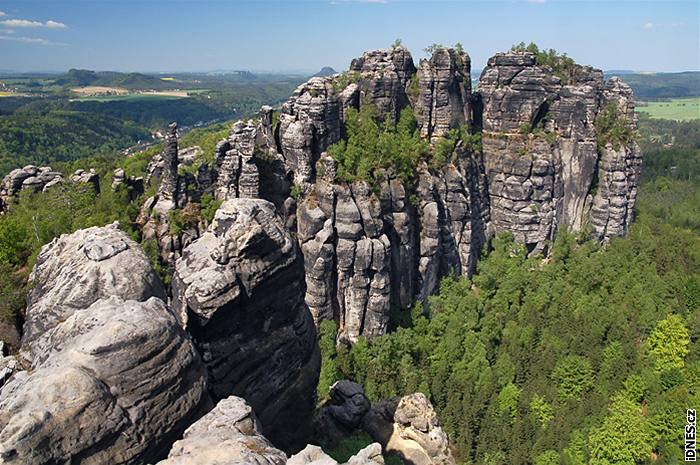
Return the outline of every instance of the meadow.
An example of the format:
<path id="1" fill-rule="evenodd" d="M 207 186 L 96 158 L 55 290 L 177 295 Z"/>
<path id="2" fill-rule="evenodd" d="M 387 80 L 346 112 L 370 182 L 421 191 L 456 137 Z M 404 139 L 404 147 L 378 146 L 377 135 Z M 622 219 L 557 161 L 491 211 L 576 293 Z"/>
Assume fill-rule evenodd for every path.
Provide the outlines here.
<path id="1" fill-rule="evenodd" d="M 678 98 L 661 101 L 640 102 L 637 106 L 637 112 L 646 113 L 652 118 L 657 119 L 665 119 L 681 121 L 686 121 L 700 119 L 700 97 L 691 97 L 687 98 Z"/>

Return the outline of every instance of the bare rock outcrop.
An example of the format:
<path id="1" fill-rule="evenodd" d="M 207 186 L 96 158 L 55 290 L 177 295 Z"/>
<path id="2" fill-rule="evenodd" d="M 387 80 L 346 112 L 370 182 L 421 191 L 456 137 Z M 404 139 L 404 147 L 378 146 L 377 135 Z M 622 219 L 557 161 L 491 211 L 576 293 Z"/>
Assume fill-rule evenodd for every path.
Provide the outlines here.
<path id="1" fill-rule="evenodd" d="M 328 438 L 337 439 L 350 435 L 355 430 L 361 426 L 363 418 L 370 408 L 370 403 L 364 393 L 362 386 L 352 381 L 346 380 L 340 380 L 333 385 L 330 390 L 330 399 L 321 406 L 315 419 L 315 429 Z"/>
<path id="2" fill-rule="evenodd" d="M 244 464 L 273 465 L 339 465 L 329 456 L 318 446 L 309 445 L 301 451 L 288 459 L 284 452 L 277 449 L 264 437 L 261 425 L 251 407 L 241 398 L 231 396 L 220 401 L 215 408 L 188 428 L 181 439 L 174 444 L 167 459 L 160 462 L 156 465 L 221 465 Z M 381 445 L 374 443 L 361 450 L 344 465 L 383 465 Z"/>
<path id="3" fill-rule="evenodd" d="M 482 74 L 479 89 L 483 104 L 483 151 L 488 174 L 492 227 L 493 231 L 509 231 L 532 252 L 543 252 L 558 229 L 582 230 L 590 225 L 602 241 L 625 234 L 631 221 L 641 163 L 639 149 L 633 140 L 606 142 L 603 128 L 598 127 L 597 118 L 612 104 L 617 110 L 614 117 L 621 118 L 631 132 L 636 129 L 631 90 L 619 80 L 613 79 L 605 84 L 601 70 L 573 64 L 565 81 L 548 67 L 537 65 L 534 54 L 520 52 L 509 52 L 492 56 Z"/>
<path id="4" fill-rule="evenodd" d="M 436 415 L 431 404 L 425 395 L 421 393 L 416 393 L 397 399 L 382 401 L 374 406 L 364 418 L 363 427 L 375 440 L 381 444 L 385 452 L 398 454 L 405 463 L 412 465 L 454 465 L 455 461 L 450 451 L 447 436 L 440 426 Z"/>
<path id="5" fill-rule="evenodd" d="M 442 47 L 433 52 L 431 59 L 421 59 L 417 73 L 418 86 L 418 95 L 415 104 L 415 111 L 419 124 L 422 138 L 433 139 L 445 136 L 450 129 L 460 124 L 470 125 L 472 121 L 471 94 L 471 63 L 469 55 L 460 50 Z"/>
<path id="6" fill-rule="evenodd" d="M 111 185 L 112 190 L 117 191 L 121 189 L 126 189 L 128 200 L 132 202 L 138 199 L 144 192 L 145 186 L 143 177 L 127 176 L 125 170 L 121 168 L 116 168 L 113 173 Z"/>
<path id="7" fill-rule="evenodd" d="M 280 149 L 287 165 L 293 171 L 295 183 L 311 182 L 315 176 L 315 165 L 321 154 L 328 147 L 339 140 L 341 135 L 340 104 L 331 78 L 314 77 L 297 88 L 287 102 L 283 105 L 280 113 L 279 130 Z"/>
<path id="8" fill-rule="evenodd" d="M 161 461 L 156 465 L 224 465 L 235 464 L 284 465 L 287 461 L 286 455 L 275 447 L 263 436 L 261 426 L 251 407 L 241 398 L 231 396 L 220 401 L 215 408 L 189 427 L 184 433 L 183 437 L 174 444 L 166 460 Z"/>
<path id="9" fill-rule="evenodd" d="M 386 50 L 382 49 L 366 52 L 360 57 L 352 60 L 349 70 L 350 75 L 357 74 L 358 107 L 369 104 L 374 105 L 378 110 L 380 115 L 393 117 L 397 122 L 401 110 L 409 105 L 408 89 L 412 77 L 417 72 L 410 52 L 404 46 L 397 46 Z"/>
<path id="10" fill-rule="evenodd" d="M 22 337 L 22 355 L 30 361 L 36 357 L 35 345 L 39 337 L 56 326 L 78 310 L 86 308 L 99 299 L 118 296 L 126 300 L 145 301 L 151 297 L 166 298 L 162 284 L 140 247 L 114 224 L 103 227 L 92 227 L 61 236 L 42 248 L 30 277 L 33 287 L 28 296 L 28 303 Z"/>
<path id="11" fill-rule="evenodd" d="M 229 199 L 222 204 L 209 228 L 201 237 L 186 248 L 177 263 L 173 283 L 173 306 L 186 323 L 209 370 L 210 389 L 215 398 L 225 398 L 232 394 L 245 398 L 258 414 L 270 438 L 281 445 L 296 432 L 304 417 L 313 410 L 315 389 L 318 378 L 320 358 L 315 328 L 304 299 L 303 261 L 297 244 L 275 212 L 274 204 L 260 199 Z"/>
<path id="12" fill-rule="evenodd" d="M 319 446 L 309 445 L 297 454 L 293 456 L 287 461 L 287 465 L 337 465 L 339 463 L 323 452 Z M 381 447 L 377 442 L 369 445 L 350 458 L 344 465 L 384 465 L 384 460 L 382 453 Z"/>
<path id="13" fill-rule="evenodd" d="M 204 412 L 208 404 L 204 367 L 189 338 L 171 312 L 160 299 L 151 298 L 143 303 L 112 296 L 78 310 L 42 334 L 35 342 L 36 351 L 30 370 L 17 373 L 0 391 L 0 462 L 26 465 L 54 463 L 115 464 L 138 464 L 154 460 L 163 454 L 188 425 Z"/>
<path id="14" fill-rule="evenodd" d="M 38 192 L 43 192 L 64 182 L 64 178 L 62 173 L 55 171 L 50 166 L 39 167 L 32 165 L 27 166 L 13 170 L 0 181 L 0 214 L 7 210 L 14 199 L 23 191 Z M 89 186 L 97 195 L 100 191 L 99 176 L 93 168 L 88 171 L 80 169 L 68 178 L 72 184 Z"/>
<path id="15" fill-rule="evenodd" d="M 88 170 L 78 169 L 69 178 L 72 183 L 76 184 L 80 184 L 89 185 L 93 189 L 96 194 L 100 194 L 100 185 L 99 176 L 95 170 L 93 169 Z"/>
<path id="16" fill-rule="evenodd" d="M 219 143 L 216 148 L 216 162 L 218 175 L 216 182 L 215 195 L 217 199 L 222 200 L 233 198 L 258 198 L 260 187 L 259 171 L 255 159 L 257 132 L 256 126 L 251 122 L 237 121 L 232 127 L 229 138 Z"/>

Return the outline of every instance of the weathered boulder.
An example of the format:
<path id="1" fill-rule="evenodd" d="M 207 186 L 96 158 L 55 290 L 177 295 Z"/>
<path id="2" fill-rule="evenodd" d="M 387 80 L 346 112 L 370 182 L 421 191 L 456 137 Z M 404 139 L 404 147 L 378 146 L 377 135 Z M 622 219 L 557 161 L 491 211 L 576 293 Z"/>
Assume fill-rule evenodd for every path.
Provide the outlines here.
<path id="1" fill-rule="evenodd" d="M 304 299 L 303 261 L 297 244 L 275 212 L 274 205 L 262 199 L 229 199 L 222 204 L 209 228 L 201 237 L 186 248 L 177 263 L 173 281 L 173 306 L 186 323 L 209 370 L 210 390 L 216 398 L 224 398 L 232 394 L 245 398 L 255 410 L 262 421 L 266 432 L 275 443 L 285 446 L 289 436 L 293 436 L 313 407 L 320 360 L 315 328 Z"/>
<path id="2" fill-rule="evenodd" d="M 450 451 L 447 436 L 440 426 L 436 415 L 431 404 L 425 395 L 421 393 L 416 393 L 404 397 L 380 402 L 371 409 L 364 417 L 363 427 L 375 440 L 381 444 L 385 452 L 398 454 L 408 465 L 454 465 L 455 461 Z"/>
<path id="3" fill-rule="evenodd" d="M 445 136 L 450 129 L 460 124 L 470 125 L 472 121 L 471 108 L 471 63 L 469 55 L 462 51 L 451 48 L 439 48 L 433 52 L 431 59 L 422 59 L 417 72 L 418 88 L 418 95 L 415 104 L 415 111 L 419 124 L 422 138 L 435 139 Z"/>
<path id="4" fill-rule="evenodd" d="M 156 465 L 210 465 L 255 464 L 284 465 L 287 461 L 286 455 L 275 447 L 263 436 L 260 424 L 251 407 L 241 398 L 231 396 L 220 401 L 214 409 L 187 428 L 182 438 L 174 444 L 166 460 L 161 461 Z"/>
<path id="5" fill-rule="evenodd" d="M 319 446 L 309 445 L 297 454 L 289 458 L 286 465 L 337 465 L 339 463 L 323 452 Z M 350 458 L 344 465 L 384 465 L 384 460 L 382 453 L 381 447 L 377 442 L 369 445 Z"/>
<path id="6" fill-rule="evenodd" d="M 118 296 L 126 300 L 144 301 L 152 297 L 167 299 L 162 284 L 140 247 L 119 229 L 118 222 L 104 227 L 94 227 L 59 236 L 41 249 L 30 277 L 33 286 L 28 296 L 28 303 L 22 337 L 22 355 L 31 362 L 36 356 L 35 344 L 40 336 L 65 320 L 77 310 L 86 308 L 96 301 L 112 296 Z"/>
<path id="7" fill-rule="evenodd" d="M 342 380 L 335 383 L 330 390 L 330 399 L 323 404 L 318 411 L 315 421 L 317 431 L 323 432 L 325 437 L 339 439 L 350 434 L 361 425 L 363 417 L 370 410 L 370 403 L 364 393 L 362 386 L 349 380 Z"/>
<path id="8" fill-rule="evenodd" d="M 30 369 L 16 374 L 0 391 L 0 461 L 27 465 L 52 463 L 115 464 L 139 464 L 155 460 L 164 454 L 184 429 L 208 408 L 204 367 L 189 338 L 173 314 L 160 299 L 151 298 L 143 303 L 112 296 L 95 302 L 86 308 L 77 309 L 52 326 L 34 340 L 34 356 Z M 119 273 L 133 278 L 136 274 L 126 266 Z M 69 275 L 74 271 L 70 268 L 59 273 Z"/>

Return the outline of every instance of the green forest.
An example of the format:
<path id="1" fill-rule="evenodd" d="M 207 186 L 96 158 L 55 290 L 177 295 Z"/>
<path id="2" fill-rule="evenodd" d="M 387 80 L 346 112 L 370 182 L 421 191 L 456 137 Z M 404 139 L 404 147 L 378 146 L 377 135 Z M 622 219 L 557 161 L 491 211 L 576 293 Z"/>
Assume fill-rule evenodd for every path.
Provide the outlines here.
<path id="1" fill-rule="evenodd" d="M 642 121 L 640 141 L 645 150 L 645 169 L 637 210 L 637 219 L 628 236 L 605 246 L 564 231 L 559 232 L 550 259 L 528 258 L 526 250 L 507 235 L 497 236 L 485 250 L 474 279 L 446 277 L 427 307 L 417 304 L 409 318 L 395 320 L 396 331 L 368 342 L 362 339 L 349 350 L 335 345 L 336 324 L 327 321 L 320 327 L 323 364 L 318 393 L 323 397 L 335 380 L 349 378 L 361 383 L 372 401 L 419 391 L 429 396 L 462 464 L 600 465 L 649 463 L 680 464 L 685 408 L 700 404 L 700 139 L 694 124 Z M 672 149 L 662 146 L 664 137 L 678 141 Z"/>
<path id="2" fill-rule="evenodd" d="M 207 80 L 208 89 L 185 98 L 146 98 L 105 101 L 72 99 L 68 87 L 62 87 L 47 95 L 23 97 L 0 97 L 0 178 L 15 168 L 31 164 L 45 164 L 82 159 L 95 155 L 107 155 L 136 144 L 140 141 L 152 141 L 152 132 L 176 121 L 182 127 L 189 127 L 218 120 L 247 117 L 256 114 L 263 104 L 280 102 L 290 95 L 301 79 L 282 75 L 264 76 L 259 79 L 245 80 L 238 77 L 216 77 Z M 82 70 L 73 70 L 63 77 L 51 82 L 52 90 L 57 82 L 63 85 L 103 84 L 147 87 L 153 82 L 162 84 L 155 88 L 174 85 L 148 75 L 112 73 L 105 76 Z"/>

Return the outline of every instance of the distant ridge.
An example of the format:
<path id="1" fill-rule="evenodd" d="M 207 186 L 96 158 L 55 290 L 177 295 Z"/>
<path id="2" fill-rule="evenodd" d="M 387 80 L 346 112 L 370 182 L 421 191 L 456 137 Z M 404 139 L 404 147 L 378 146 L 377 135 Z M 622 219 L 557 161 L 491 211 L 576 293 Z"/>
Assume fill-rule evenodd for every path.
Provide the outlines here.
<path id="1" fill-rule="evenodd" d="M 323 77 L 330 76 L 337 73 L 332 67 L 326 67 L 323 67 L 320 71 L 313 75 L 313 77 Z"/>

